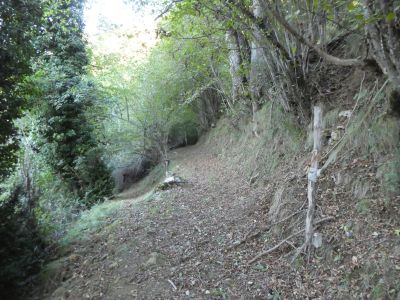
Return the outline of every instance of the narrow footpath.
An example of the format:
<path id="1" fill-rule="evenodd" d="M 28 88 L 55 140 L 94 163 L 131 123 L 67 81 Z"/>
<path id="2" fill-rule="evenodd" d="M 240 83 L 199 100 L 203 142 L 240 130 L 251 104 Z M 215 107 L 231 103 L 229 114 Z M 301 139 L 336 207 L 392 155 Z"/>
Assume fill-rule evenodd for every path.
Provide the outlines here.
<path id="1" fill-rule="evenodd" d="M 184 186 L 176 187 L 169 190 L 155 193 L 147 199 L 140 201 L 133 199 L 123 200 L 122 208 L 108 221 L 109 224 L 89 241 L 76 244 L 67 259 L 68 267 L 62 275 L 64 282 L 49 295 L 49 299 L 197 299 L 255 298 L 265 299 L 271 290 L 270 280 L 266 272 L 268 268 L 262 264 L 248 267 L 246 263 L 254 254 L 256 249 L 249 247 L 239 250 L 231 251 L 229 247 L 259 226 L 265 220 L 264 211 L 259 205 L 260 190 L 251 189 L 248 183 L 224 165 L 218 155 L 209 151 L 205 145 L 197 145 L 176 150 L 171 154 L 175 172 L 184 178 L 187 182 Z"/>

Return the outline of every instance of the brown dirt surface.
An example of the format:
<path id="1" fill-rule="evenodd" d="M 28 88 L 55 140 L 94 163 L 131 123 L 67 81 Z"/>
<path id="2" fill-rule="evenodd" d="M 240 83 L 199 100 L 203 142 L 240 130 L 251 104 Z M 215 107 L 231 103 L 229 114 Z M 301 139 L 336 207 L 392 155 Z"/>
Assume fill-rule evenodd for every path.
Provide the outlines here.
<path id="1" fill-rule="evenodd" d="M 278 235 L 270 230 L 268 215 L 275 189 L 281 182 L 279 178 L 269 184 L 250 185 L 240 174 L 240 170 L 228 166 L 225 160 L 206 142 L 176 150 L 171 155 L 174 171 L 188 182 L 166 191 L 157 192 L 146 198 L 121 200 L 123 205 L 108 222 L 107 228 L 91 236 L 90 240 L 75 243 L 62 262 L 63 267 L 51 280 L 46 282 L 47 288 L 31 299 L 395 299 L 399 296 L 400 262 L 400 239 L 395 233 L 399 226 L 399 207 L 394 204 L 389 212 L 381 202 L 380 196 L 374 189 L 379 183 L 373 179 L 369 181 L 369 192 L 371 196 L 366 203 L 353 202 L 350 189 L 336 184 L 339 172 L 342 180 L 360 175 L 374 178 L 376 169 L 371 161 L 353 159 L 348 161 L 346 170 L 340 165 L 334 165 L 319 179 L 317 219 L 329 216 L 334 218 L 332 222 L 323 223 L 317 230 L 323 234 L 324 246 L 316 251 L 308 261 L 304 255 L 291 264 L 290 259 L 296 247 L 301 245 L 302 235 L 293 238 L 275 251 L 252 264 L 247 263 L 259 253 L 274 246 L 288 235 L 290 227 L 302 228 L 305 207 L 299 212 L 300 222 L 293 224 L 281 224 Z M 286 181 L 295 189 L 298 200 L 298 211 L 306 199 L 306 174 L 292 174 Z"/>
<path id="2" fill-rule="evenodd" d="M 134 199 L 126 200 L 112 222 L 118 222 L 118 226 L 106 234 L 94 235 L 90 241 L 75 244 L 70 257 L 70 262 L 58 288 L 46 296 L 50 299 L 179 299 L 185 298 L 198 299 L 208 298 L 215 299 L 231 296 L 248 298 L 257 295 L 267 295 L 270 289 L 265 271 L 249 268 L 246 264 L 246 259 L 254 250 L 226 252 L 226 248 L 241 238 L 242 233 L 251 231 L 262 223 L 265 218 L 260 200 L 261 194 L 259 190 L 252 190 L 247 182 L 224 166 L 218 156 L 207 150 L 207 144 L 178 149 L 172 154 L 175 170 L 188 182 L 183 186 L 156 194 L 149 200 L 138 202 Z"/>
<path id="3" fill-rule="evenodd" d="M 374 131 L 379 135 L 382 126 L 399 128 L 399 121 L 391 121 L 384 116 L 385 123 L 373 123 L 368 114 L 385 116 L 384 102 L 372 103 L 372 96 L 382 84 L 374 72 L 328 66 L 311 79 L 316 88 L 313 99 L 324 103 L 326 113 L 332 115 L 325 129 L 328 135 L 335 131 L 342 136 L 353 123 L 359 123 L 350 138 L 318 179 L 316 195 L 316 221 L 330 216 L 330 221 L 319 224 L 316 229 L 322 236 L 322 247 L 317 249 L 309 256 L 302 254 L 292 263 L 291 258 L 303 241 L 303 234 L 295 235 L 272 252 L 249 264 L 258 254 L 273 247 L 294 233 L 304 228 L 307 194 L 307 177 L 305 169 L 311 153 L 306 145 L 291 158 L 286 150 L 289 145 L 276 127 L 271 134 L 275 139 L 267 139 L 268 133 L 259 133 L 266 144 L 256 149 L 252 147 L 254 140 L 251 136 L 240 146 L 237 142 L 246 135 L 233 128 L 215 135 L 214 141 L 203 141 L 194 146 L 179 149 L 171 153 L 173 171 L 188 182 L 165 191 L 149 192 L 149 184 L 137 185 L 120 195 L 121 206 L 108 218 L 100 230 L 89 235 L 89 239 L 76 241 L 63 256 L 48 265 L 49 274 L 30 299 L 363 299 L 400 299 L 400 196 L 395 193 L 389 196 L 383 193 L 384 166 L 398 145 L 389 138 L 372 143 L 368 142 Z M 363 118 L 352 117 L 350 121 L 338 119 L 338 112 L 349 109 Z M 278 167 L 268 174 L 262 174 L 266 161 L 273 159 Z M 324 141 L 322 165 L 327 160 L 326 154 L 336 150 L 328 141 Z M 355 95 L 363 88 L 368 88 L 367 102 L 355 100 Z M 233 163 L 235 157 L 253 158 L 252 163 Z M 272 148 L 266 155 L 280 154 L 271 158 L 258 155 L 264 147 Z M 145 179 L 151 185 L 157 183 L 159 177 Z M 272 125 L 273 107 L 268 117 Z M 242 148 L 247 149 L 249 153 L 239 153 Z M 286 125 L 277 119 L 278 127 Z M 235 140 L 234 133 L 242 136 Z M 220 124 L 212 132 L 221 129 Z M 243 167 L 255 169 L 250 172 Z M 308 142 L 300 140 L 302 146 Z M 252 176 L 259 172 L 261 177 Z M 371 145 L 378 148 L 370 150 Z"/>

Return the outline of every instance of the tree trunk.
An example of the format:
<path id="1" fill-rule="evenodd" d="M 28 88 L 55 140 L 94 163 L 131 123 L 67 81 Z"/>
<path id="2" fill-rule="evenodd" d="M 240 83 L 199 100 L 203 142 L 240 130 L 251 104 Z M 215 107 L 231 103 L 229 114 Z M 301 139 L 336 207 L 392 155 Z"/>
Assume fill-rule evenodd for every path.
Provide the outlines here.
<path id="1" fill-rule="evenodd" d="M 308 207 L 305 226 L 305 243 L 306 249 L 310 249 L 314 231 L 313 226 L 315 206 L 315 190 L 318 174 L 318 169 L 319 159 L 321 148 L 321 142 L 322 120 L 322 110 L 321 106 L 317 104 L 313 109 L 313 115 L 314 119 L 313 124 L 313 136 L 314 142 L 312 154 L 310 167 L 308 177 L 308 190 L 307 194 L 308 200 Z"/>
<path id="2" fill-rule="evenodd" d="M 240 52 L 240 47 L 237 33 L 234 29 L 229 29 L 226 33 L 226 40 L 228 47 L 229 51 L 229 55 L 230 73 L 232 80 L 232 100 L 233 104 L 237 103 L 240 99 L 241 91 L 243 88 L 243 79 L 240 68 L 242 63 L 241 53 Z"/>
<path id="3" fill-rule="evenodd" d="M 250 92 L 252 104 L 252 110 L 253 132 L 254 136 L 258 136 L 258 126 L 256 118 L 256 114 L 259 109 L 259 102 L 262 96 L 263 88 L 265 84 L 265 75 L 267 71 L 267 68 L 265 60 L 266 56 L 264 47 L 263 46 L 263 41 L 264 37 L 263 33 L 257 25 L 253 24 L 252 29 L 253 39 L 251 43 L 251 54 L 250 77 Z M 261 20 L 265 17 L 265 13 L 261 5 L 258 0 L 253 0 L 253 14 L 255 18 Z"/>
<path id="4" fill-rule="evenodd" d="M 394 0 L 381 0 L 379 1 L 365 0 L 365 19 L 367 20 L 376 15 L 383 15 L 382 20 L 374 22 L 367 22 L 366 29 L 368 33 L 370 45 L 372 49 L 372 55 L 379 65 L 383 72 L 386 74 L 396 90 L 400 91 L 400 29 L 396 26 L 395 21 L 400 18 L 400 16 L 395 16 L 391 18 L 388 18 L 389 15 L 394 13 L 395 9 Z"/>

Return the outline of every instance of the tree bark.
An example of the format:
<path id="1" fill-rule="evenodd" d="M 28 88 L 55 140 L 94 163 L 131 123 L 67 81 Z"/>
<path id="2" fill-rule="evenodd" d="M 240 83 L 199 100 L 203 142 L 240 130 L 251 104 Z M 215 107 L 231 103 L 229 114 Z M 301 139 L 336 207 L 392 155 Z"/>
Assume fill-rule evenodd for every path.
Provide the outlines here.
<path id="1" fill-rule="evenodd" d="M 394 12 L 394 1 L 392 0 L 387 1 L 381 0 L 380 1 L 364 0 L 365 8 L 365 19 L 367 20 L 378 13 L 382 14 L 384 19 L 374 22 L 367 22 L 366 29 L 369 36 L 369 40 L 372 50 L 372 54 L 382 70 L 389 78 L 395 89 L 400 91 L 400 29 L 396 28 L 394 19 L 389 21 L 387 18 L 388 14 Z"/>
<path id="2" fill-rule="evenodd" d="M 242 64 L 242 59 L 240 51 L 240 47 L 238 38 L 236 30 L 230 29 L 226 33 L 226 40 L 229 50 L 229 55 L 230 73 L 232 80 L 232 103 L 234 104 L 238 102 L 241 94 L 241 89 L 243 89 L 243 79 L 240 68 Z"/>
<path id="3" fill-rule="evenodd" d="M 308 200 L 308 206 L 306 218 L 305 229 L 305 243 L 306 249 L 310 249 L 313 235 L 314 231 L 313 227 L 315 207 L 315 190 L 318 174 L 318 169 L 321 146 L 322 117 L 322 110 L 321 105 L 316 104 L 313 109 L 313 115 L 314 119 L 313 124 L 313 136 L 314 142 L 312 154 L 310 167 L 308 177 L 308 190 L 307 194 Z"/>
<path id="4" fill-rule="evenodd" d="M 256 118 L 256 114 L 259 109 L 259 102 L 262 96 L 263 92 L 263 88 L 265 84 L 265 75 L 267 71 L 267 67 L 265 61 L 266 54 L 263 45 L 263 33 L 257 25 L 253 24 L 252 28 L 253 38 L 251 45 L 251 51 L 250 74 L 250 92 L 252 104 L 252 111 L 253 133 L 258 138 L 258 126 Z M 253 14 L 256 19 L 263 19 L 265 15 L 263 8 L 259 2 L 259 0 L 253 0 Z"/>

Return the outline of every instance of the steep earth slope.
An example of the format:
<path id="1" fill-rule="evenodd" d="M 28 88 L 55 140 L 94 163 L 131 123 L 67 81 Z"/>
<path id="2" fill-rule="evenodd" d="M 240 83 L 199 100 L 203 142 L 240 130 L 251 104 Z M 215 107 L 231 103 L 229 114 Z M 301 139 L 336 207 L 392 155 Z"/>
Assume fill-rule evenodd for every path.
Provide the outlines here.
<path id="1" fill-rule="evenodd" d="M 68 267 L 59 274 L 62 284 L 48 296 L 52 299 L 66 298 L 75 299 L 127 299 L 131 298 L 148 299 L 223 297 L 229 294 L 238 296 L 265 295 L 272 288 L 264 270 L 248 268 L 245 263 L 252 251 L 238 253 L 226 250 L 234 241 L 240 238 L 239 234 L 259 225 L 265 219 L 260 204 L 260 190 L 252 190 L 242 178 L 225 167 L 218 155 L 209 151 L 206 144 L 176 150 L 173 154 L 174 169 L 188 181 L 184 186 L 154 194 L 140 201 L 136 199 L 124 200 L 119 210 L 109 218 L 108 224 L 88 241 L 77 242 L 63 264 Z"/>
<path id="2" fill-rule="evenodd" d="M 379 210 L 373 224 L 360 225 L 355 238 L 346 237 L 341 223 L 354 220 L 352 210 L 339 195 L 335 202 L 324 194 L 320 209 L 337 219 L 324 225 L 325 250 L 318 252 L 309 264 L 299 260 L 291 266 L 281 255 L 291 252 L 292 242 L 252 264 L 247 264 L 258 253 L 274 244 L 266 229 L 257 234 L 268 222 L 270 209 L 269 192 L 264 185 L 253 187 L 237 172 L 226 166 L 222 158 L 209 143 L 204 142 L 198 145 L 177 150 L 172 155 L 174 170 L 186 179 L 187 183 L 183 186 L 152 194 L 140 199 L 121 200 L 119 209 L 107 217 L 102 227 L 87 240 L 77 241 L 64 259 L 58 260 L 59 266 L 48 281 L 47 299 L 274 299 L 299 299 L 312 298 L 329 299 L 358 298 L 360 288 L 366 294 L 380 293 L 375 287 L 361 288 L 363 280 L 371 280 L 382 272 L 382 280 L 376 282 L 381 285 L 394 284 L 399 277 L 398 257 L 399 246 L 391 232 L 392 228 L 381 219 Z M 370 274 L 362 269 L 372 263 L 371 255 L 384 256 L 387 263 L 382 269 L 372 268 L 376 274 Z M 368 167 L 366 161 L 355 161 L 352 166 L 362 164 L 361 171 Z M 392 286 L 388 292 L 395 296 L 397 286 Z M 292 178 L 293 184 L 298 185 L 297 179 Z M 246 236 L 248 241 L 238 245 Z"/>
<path id="3" fill-rule="evenodd" d="M 171 152 L 172 169 L 188 182 L 165 191 L 150 191 L 137 186 L 121 195 L 124 200 L 110 201 L 91 210 L 70 231 L 68 244 L 61 257 L 47 265 L 39 278 L 42 282 L 33 293 L 31 299 L 179 299 L 398 299 L 400 295 L 400 238 L 399 119 L 390 114 L 389 102 L 385 96 L 386 81 L 380 75 L 369 71 L 346 68 L 327 67 L 315 79 L 319 88 L 312 99 L 324 103 L 324 129 L 321 162 L 323 171 L 318 179 L 316 220 L 326 220 L 316 228 L 322 237 L 322 247 L 315 249 L 311 256 L 301 255 L 291 263 L 293 255 L 302 243 L 307 195 L 307 169 L 311 148 L 311 128 L 304 131 L 295 118 L 284 112 L 272 101 L 266 104 L 257 116 L 259 138 L 252 136 L 252 123 L 242 120 L 223 119 L 196 145 Z M 267 255 L 258 255 L 272 249 Z"/>

